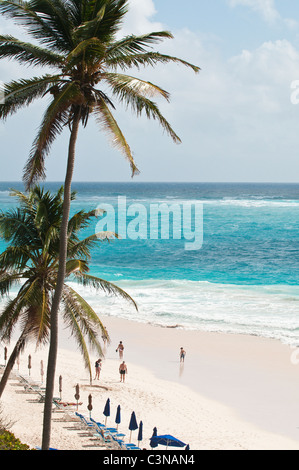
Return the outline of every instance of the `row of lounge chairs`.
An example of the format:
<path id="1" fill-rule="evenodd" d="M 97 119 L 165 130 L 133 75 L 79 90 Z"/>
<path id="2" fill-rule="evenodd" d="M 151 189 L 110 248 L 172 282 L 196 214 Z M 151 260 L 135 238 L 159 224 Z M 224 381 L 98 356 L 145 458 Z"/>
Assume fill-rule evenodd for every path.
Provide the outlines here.
<path id="1" fill-rule="evenodd" d="M 80 420 L 83 426 L 87 429 L 91 430 L 92 434 L 95 438 L 98 438 L 102 441 L 109 447 L 115 448 L 121 450 L 142 450 L 134 444 L 124 442 L 125 434 L 119 433 L 117 429 L 113 427 L 107 427 L 102 423 L 93 419 L 94 418 L 88 418 L 80 413 L 76 412 L 74 413 Z"/>
<path id="2" fill-rule="evenodd" d="M 73 418 L 81 425 L 81 429 L 88 430 L 92 436 L 101 442 L 106 447 L 121 450 L 142 450 L 134 444 L 124 442 L 125 434 L 119 433 L 117 429 L 113 427 L 108 427 L 92 418 L 88 418 L 82 414 L 74 410 L 75 406 L 78 409 L 78 405 L 82 405 L 82 402 L 78 403 L 61 401 L 59 397 L 53 397 L 53 403 L 57 411 L 71 412 Z M 38 402 L 44 402 L 45 398 L 45 388 L 42 383 L 34 380 L 29 376 L 23 375 L 16 373 L 16 377 L 24 389 L 24 393 L 30 393 L 37 394 L 39 398 Z"/>
<path id="3" fill-rule="evenodd" d="M 18 378 L 24 388 L 24 391 L 28 393 L 36 393 L 39 397 L 39 401 L 44 403 L 45 395 L 45 388 L 42 383 L 33 380 L 28 376 L 18 374 Z M 61 400 L 60 397 L 53 397 L 53 403 L 58 411 L 65 411 L 69 409 L 73 409 L 79 405 L 84 404 L 81 402 L 78 403 L 74 402 L 66 402 Z"/>

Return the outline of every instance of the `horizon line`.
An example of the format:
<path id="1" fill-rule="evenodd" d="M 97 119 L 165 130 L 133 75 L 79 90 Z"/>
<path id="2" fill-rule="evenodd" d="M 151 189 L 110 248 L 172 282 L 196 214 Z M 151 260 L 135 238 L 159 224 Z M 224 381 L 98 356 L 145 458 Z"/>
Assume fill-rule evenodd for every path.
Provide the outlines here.
<path id="1" fill-rule="evenodd" d="M 281 184 L 290 184 L 294 185 L 299 184 L 299 182 L 277 181 L 135 181 L 91 181 L 77 180 L 73 180 L 72 183 L 78 183 L 91 184 L 95 183 L 104 184 L 162 184 Z M 64 181 L 54 180 L 45 180 L 35 184 L 57 183 L 60 184 L 64 184 Z M 23 183 L 23 180 L 0 180 L 0 184 L 3 183 Z"/>

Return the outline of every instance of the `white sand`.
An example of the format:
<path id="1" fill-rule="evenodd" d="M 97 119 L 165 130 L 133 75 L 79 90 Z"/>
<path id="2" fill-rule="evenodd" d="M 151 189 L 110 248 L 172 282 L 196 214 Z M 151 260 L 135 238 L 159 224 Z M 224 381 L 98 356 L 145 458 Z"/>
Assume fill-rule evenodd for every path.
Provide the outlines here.
<path id="1" fill-rule="evenodd" d="M 59 374 L 63 379 L 62 400 L 75 401 L 75 384 L 80 384 L 80 400 L 84 404 L 78 409 L 87 415 L 88 394 L 92 394 L 93 405 L 92 418 L 104 421 L 103 410 L 108 397 L 111 402 L 111 415 L 107 423 L 115 426 L 116 407 L 121 404 L 122 420 L 118 430 L 126 434 L 128 443 L 130 433 L 128 426 L 131 412 L 135 411 L 138 421 L 143 420 L 144 437 L 140 447 L 149 449 L 149 439 L 156 425 L 159 434 L 172 434 L 190 446 L 191 450 L 293 450 L 299 450 L 299 407 L 297 398 L 299 387 L 298 367 L 292 364 L 290 358 L 293 351 L 279 342 L 252 337 L 204 333 L 156 327 L 108 317 L 104 319 L 112 340 L 105 357 L 100 379 L 89 386 L 89 379 L 80 356 L 65 334 L 61 336 L 57 367 L 55 396 L 59 396 L 58 385 Z M 32 447 L 41 446 L 43 404 L 36 402 L 36 396 L 24 394 L 16 379 L 10 379 L 2 398 L 5 417 L 16 421 L 11 430 L 23 441 Z M 62 422 L 63 414 L 54 412 L 53 419 L 51 446 L 61 449 L 94 449 L 94 441 L 77 430 L 72 430 L 73 423 Z M 32 355 L 31 377 L 40 380 L 40 360 L 47 362 L 47 350 L 35 350 L 34 346 L 29 346 L 20 359 L 20 372 L 28 375 L 27 362 L 28 353 Z M 118 369 L 120 362 L 115 350 L 119 340 L 123 340 L 128 373 L 125 384 L 119 382 Z M 182 367 L 177 356 L 181 345 L 187 350 L 186 362 Z M 132 441 L 136 443 L 137 435 L 135 430 Z M 93 362 L 98 358 L 91 354 Z"/>

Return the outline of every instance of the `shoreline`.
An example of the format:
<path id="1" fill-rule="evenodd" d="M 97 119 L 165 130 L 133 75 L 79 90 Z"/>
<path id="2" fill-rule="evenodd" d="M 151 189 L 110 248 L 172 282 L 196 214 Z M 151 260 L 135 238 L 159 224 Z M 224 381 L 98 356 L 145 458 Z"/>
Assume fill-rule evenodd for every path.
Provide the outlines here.
<path id="1" fill-rule="evenodd" d="M 101 316 L 102 320 L 111 335 L 111 344 L 110 353 L 113 358 L 117 356 L 113 349 L 121 339 L 125 347 L 125 360 L 148 370 L 158 379 L 168 381 L 186 387 L 199 395 L 229 408 L 240 419 L 257 426 L 262 430 L 296 440 L 299 448 L 299 417 L 299 404 L 296 391 L 299 390 L 299 349 L 296 364 L 292 364 L 291 357 L 295 350 L 291 346 L 284 344 L 278 340 L 249 335 L 206 332 L 164 327 L 108 316 Z M 187 352 L 184 365 L 179 363 L 179 351 L 182 345 Z"/>
<path id="2" fill-rule="evenodd" d="M 118 318 L 101 316 L 102 321 L 107 328 L 112 341 L 107 349 L 99 381 L 93 381 L 93 386 L 89 387 L 89 378 L 75 344 L 68 338 L 68 334 L 60 328 L 59 350 L 56 374 L 63 377 L 63 400 L 74 401 L 74 386 L 79 382 L 82 405 L 79 410 L 87 415 L 88 394 L 92 393 L 93 401 L 92 417 L 104 420 L 102 412 L 107 398 L 111 399 L 111 416 L 108 422 L 113 426 L 117 404 L 122 404 L 122 422 L 119 430 L 128 435 L 128 423 L 131 411 L 135 411 L 138 423 L 142 419 L 144 427 L 144 440 L 140 447 L 150 449 L 149 440 L 154 426 L 158 427 L 158 434 L 171 434 L 189 444 L 192 450 L 299 450 L 299 440 L 297 391 L 299 387 L 298 367 L 292 364 L 290 358 L 293 350 L 280 342 L 252 336 L 202 332 L 160 327 Z M 1 401 L 5 407 L 5 415 L 19 418 L 12 430 L 21 440 L 34 446 L 40 446 L 43 404 L 32 402 L 32 397 L 17 392 L 16 381 L 11 379 Z M 51 447 L 85 450 L 88 445 L 84 439 L 55 420 L 53 426 Z M 28 350 L 32 355 L 32 376 L 40 379 L 39 359 L 47 360 L 47 349 L 37 350 L 31 345 L 20 358 L 20 371 L 26 372 Z M 120 339 L 125 344 L 124 359 L 129 367 L 125 384 L 120 383 L 118 369 L 120 361 L 115 351 Z M 179 363 L 179 349 L 183 346 L 187 353 L 184 365 Z M 92 364 L 97 357 L 90 353 Z"/>

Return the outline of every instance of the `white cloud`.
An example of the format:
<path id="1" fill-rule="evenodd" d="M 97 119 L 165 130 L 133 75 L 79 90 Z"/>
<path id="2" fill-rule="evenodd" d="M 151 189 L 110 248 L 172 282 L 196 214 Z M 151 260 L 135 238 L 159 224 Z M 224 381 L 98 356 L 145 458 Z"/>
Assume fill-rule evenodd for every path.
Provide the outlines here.
<path id="1" fill-rule="evenodd" d="M 137 164 L 141 171 L 140 180 L 153 180 L 252 181 L 290 180 L 297 178 L 299 168 L 297 155 L 298 141 L 299 106 L 292 105 L 290 99 L 292 82 L 299 79 L 299 52 L 289 40 L 266 41 L 254 49 L 247 48 L 228 60 L 221 56 L 219 44 L 213 37 L 196 33 L 186 28 L 179 31 L 172 31 L 176 39 L 162 42 L 157 48 L 161 52 L 179 57 L 200 66 L 203 70 L 197 75 L 182 66 L 170 64 L 140 71 L 141 77 L 157 84 L 171 93 L 171 103 L 158 100 L 158 104 L 162 112 L 182 139 L 182 145 L 176 147 L 168 136 L 163 136 L 157 122 L 132 118 L 127 113 L 118 111 L 117 119 L 135 155 Z M 99 168 L 95 149 L 101 148 L 100 152 L 110 156 L 105 159 L 105 166 L 99 177 L 120 180 L 128 178 L 129 173 L 127 164 L 115 150 L 111 150 L 92 122 L 85 131 L 80 133 L 75 179 L 90 179 L 90 166 L 95 172 Z M 153 0 L 130 0 L 131 8 L 122 34 L 139 34 L 165 29 L 164 25 L 155 21 L 155 8 Z M 231 6 L 242 4 L 254 8 L 269 22 L 277 18 L 274 2 L 246 0 L 230 0 Z M 49 179 L 55 179 L 62 162 L 60 156 L 66 145 L 59 141 L 47 163 L 47 172 Z M 28 140 L 26 147 L 30 148 L 32 131 L 25 131 L 26 122 L 24 120 L 24 138 Z M 24 142 L 20 140 L 20 157 L 24 158 Z M 13 139 L 13 125 L 8 122 L 9 128 Z M 40 118 L 37 114 L 35 120 L 37 126 Z M 64 174 L 64 167 L 58 174 Z M 21 172 L 23 164 L 19 164 Z"/>
<path id="2" fill-rule="evenodd" d="M 155 6 L 153 0 L 129 0 L 129 9 L 128 13 L 125 18 L 124 24 L 121 33 L 122 35 L 133 34 L 137 35 L 160 30 L 164 29 L 162 24 L 158 22 L 153 21 L 153 17 L 155 16 L 156 12 Z"/>
<path id="3" fill-rule="evenodd" d="M 176 40 L 166 43 L 167 52 L 191 61 L 202 67 L 202 71 L 197 76 L 182 67 L 172 66 L 165 68 L 162 73 L 157 74 L 155 81 L 172 93 L 171 105 L 162 106 L 162 110 L 182 139 L 182 146 L 172 148 L 171 144 L 158 140 L 150 146 L 157 146 L 157 155 L 171 153 L 171 168 L 182 169 L 182 174 L 192 175 L 195 180 L 253 181 L 292 180 L 298 170 L 297 158 L 298 138 L 299 106 L 292 105 L 290 101 L 292 80 L 299 80 L 299 52 L 288 40 L 267 41 L 255 49 L 243 51 L 226 61 L 215 50 L 215 44 L 204 41 L 196 34 L 187 30 L 175 33 Z M 152 171 L 146 160 L 139 165 L 146 175 Z M 159 131 L 151 126 L 150 131 L 159 137 Z M 183 154 L 187 166 L 187 170 L 180 159 Z M 154 164 L 154 156 L 150 163 Z"/>
<path id="4" fill-rule="evenodd" d="M 280 18 L 280 15 L 275 6 L 275 0 L 229 0 L 229 6 L 234 7 L 239 5 L 246 6 L 261 14 L 266 21 L 271 23 L 274 22 Z"/>

